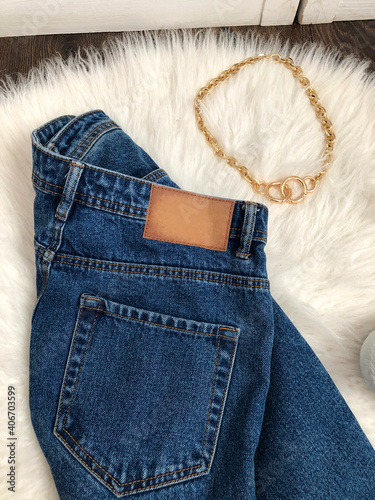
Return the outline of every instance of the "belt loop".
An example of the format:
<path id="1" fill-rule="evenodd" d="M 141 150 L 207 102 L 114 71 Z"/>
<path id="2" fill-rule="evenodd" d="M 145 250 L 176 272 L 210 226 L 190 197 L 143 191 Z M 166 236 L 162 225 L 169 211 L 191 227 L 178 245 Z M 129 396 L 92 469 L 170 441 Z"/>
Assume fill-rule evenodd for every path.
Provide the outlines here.
<path id="1" fill-rule="evenodd" d="M 75 161 L 70 164 L 68 173 L 66 179 L 61 199 L 59 204 L 55 213 L 55 217 L 65 222 L 68 216 L 71 209 L 81 174 L 83 169 L 83 165 L 76 161 Z"/>
<path id="2" fill-rule="evenodd" d="M 55 212 L 54 224 L 53 225 L 51 241 L 47 249 L 44 250 L 44 257 L 46 260 L 46 272 L 48 272 L 47 266 L 53 261 L 55 253 L 61 245 L 63 231 L 66 221 L 71 209 L 77 188 L 83 169 L 83 165 L 76 161 L 70 163 L 69 169 L 66 178 L 61 199 Z"/>
<path id="3" fill-rule="evenodd" d="M 245 213 L 243 221 L 239 247 L 236 253 L 236 257 L 244 259 L 249 259 L 250 255 L 251 244 L 253 237 L 254 230 L 256 217 L 257 207 L 254 203 L 250 202 L 244 202 L 242 207 Z"/>

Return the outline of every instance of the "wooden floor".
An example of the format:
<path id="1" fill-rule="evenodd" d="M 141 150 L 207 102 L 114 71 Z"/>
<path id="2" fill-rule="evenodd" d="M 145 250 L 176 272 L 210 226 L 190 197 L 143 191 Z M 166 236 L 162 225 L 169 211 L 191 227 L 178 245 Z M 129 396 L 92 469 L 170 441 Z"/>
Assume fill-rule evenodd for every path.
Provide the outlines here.
<path id="1" fill-rule="evenodd" d="M 258 26 L 223 28 L 215 28 L 219 30 L 223 29 L 235 31 L 251 31 L 267 37 L 278 34 L 281 40 L 290 39 L 292 43 L 306 42 L 320 42 L 325 45 L 337 48 L 343 55 L 353 54 L 362 59 L 366 58 L 371 60 L 371 70 L 375 72 L 375 20 L 365 21 L 335 22 L 330 24 L 308 25 L 300 25 L 296 23 L 291 26 L 262 27 Z M 92 45 L 99 48 L 105 41 L 111 38 L 121 36 L 121 33 L 101 33 L 46 35 L 18 37 L 10 37 L 0 38 L 0 89 L 2 85 L 1 79 L 8 74 L 13 80 L 17 82 L 18 73 L 25 74 L 34 66 L 38 65 L 43 59 L 52 57 L 58 53 L 65 59 L 71 54 L 76 53 L 79 47 Z"/>

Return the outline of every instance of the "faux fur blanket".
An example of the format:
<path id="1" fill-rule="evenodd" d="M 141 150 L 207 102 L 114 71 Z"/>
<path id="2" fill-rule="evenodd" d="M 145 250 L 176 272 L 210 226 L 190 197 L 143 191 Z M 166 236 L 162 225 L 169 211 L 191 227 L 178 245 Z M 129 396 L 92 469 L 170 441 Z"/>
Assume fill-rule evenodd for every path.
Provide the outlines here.
<path id="1" fill-rule="evenodd" d="M 31 313 L 36 299 L 33 239 L 33 189 L 31 181 L 31 130 L 61 114 L 77 114 L 97 108 L 102 109 L 156 161 L 182 189 L 210 195 L 259 201 L 269 206 L 269 237 L 266 249 L 272 294 L 322 361 L 370 440 L 375 447 L 375 395 L 367 387 L 360 373 L 359 354 L 362 343 L 375 326 L 375 77 L 368 72 L 369 63 L 350 57 L 342 59 L 334 50 L 314 45 L 293 46 L 282 42 L 209 29 L 195 32 L 187 31 L 151 32 L 119 36 L 99 52 L 92 49 L 64 62 L 59 58 L 44 63 L 15 85 L 9 80 L 0 97 L 0 144 L 1 218 L 0 248 L 1 256 L 0 419 L 2 434 L 0 498 L 9 498 L 4 478 L 9 469 L 7 462 L 7 388 L 10 384 L 16 388 L 17 484 L 16 498 L 50 500 L 58 498 L 48 467 L 32 429 L 28 407 L 28 368 Z M 316 191 L 299 204 L 274 204 L 252 191 L 250 185 L 222 160 L 215 156 L 196 125 L 193 103 L 197 91 L 220 72 L 249 56 L 273 52 L 292 57 L 310 80 L 330 118 L 337 138 L 332 165 Z M 263 61 L 244 68 L 235 76 L 221 85 L 203 102 L 206 122 L 227 153 L 234 156 L 260 180 L 275 181 L 293 175 L 313 175 L 319 171 L 323 144 L 323 132 L 305 93 L 287 69 L 270 61 Z"/>

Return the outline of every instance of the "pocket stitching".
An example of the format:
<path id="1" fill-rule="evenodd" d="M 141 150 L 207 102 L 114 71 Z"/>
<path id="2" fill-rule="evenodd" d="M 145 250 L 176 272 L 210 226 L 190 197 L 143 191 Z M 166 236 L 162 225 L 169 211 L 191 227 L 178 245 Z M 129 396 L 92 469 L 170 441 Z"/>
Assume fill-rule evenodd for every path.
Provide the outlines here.
<path id="1" fill-rule="evenodd" d="M 229 364 L 218 417 L 210 454 L 206 469 L 182 477 L 161 482 L 157 484 L 145 486 L 140 488 L 119 492 L 107 481 L 102 477 L 81 457 L 77 453 L 57 430 L 59 423 L 63 406 L 62 401 L 60 404 L 60 409 L 58 417 L 56 421 L 54 432 L 61 438 L 78 459 L 98 477 L 100 481 L 105 483 L 114 491 L 117 496 L 128 494 L 141 490 L 160 487 L 172 482 L 177 482 L 197 475 L 201 475 L 209 470 L 215 446 L 217 433 L 221 420 L 224 401 L 227 392 L 229 376 L 231 372 L 234 353 L 235 353 L 238 337 L 230 337 L 220 334 L 212 334 L 191 330 L 169 326 L 115 313 L 103 309 L 90 307 L 85 305 L 86 298 L 101 302 L 100 299 L 93 297 L 84 297 L 80 307 L 80 312 L 75 333 L 72 349 L 73 350 L 78 334 L 83 309 L 89 309 L 97 311 L 91 326 L 89 336 L 77 377 L 66 415 L 62 424 L 62 428 L 71 438 L 76 444 L 100 469 L 117 483 L 121 487 L 139 482 L 142 482 L 188 470 L 194 469 L 202 466 L 204 452 L 206 445 L 208 426 L 211 414 L 211 410 L 214 390 L 217 377 L 217 367 L 219 355 L 220 337 L 233 341 L 233 346 L 231 358 Z M 196 333 L 204 335 L 217 336 L 218 338 L 215 367 L 211 392 L 210 403 L 206 426 L 206 430 L 205 435 L 200 463 L 194 466 L 165 473 L 155 476 L 132 481 L 131 482 L 121 483 L 102 467 L 98 463 L 89 453 L 85 451 L 64 426 L 67 418 L 84 361 L 99 311 L 128 319 L 147 323 L 164 328 L 185 331 L 191 333 Z M 238 333 L 239 329 L 219 326 L 219 333 L 222 330 L 234 331 Z M 70 366 L 70 358 L 66 374 L 62 395 L 64 394 Z"/>

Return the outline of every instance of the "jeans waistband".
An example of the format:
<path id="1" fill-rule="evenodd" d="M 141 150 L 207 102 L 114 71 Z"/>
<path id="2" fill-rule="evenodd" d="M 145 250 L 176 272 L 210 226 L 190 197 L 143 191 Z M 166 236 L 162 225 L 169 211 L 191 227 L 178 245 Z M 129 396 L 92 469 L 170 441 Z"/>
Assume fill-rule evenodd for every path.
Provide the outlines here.
<path id="1" fill-rule="evenodd" d="M 45 192 L 58 197 L 62 196 L 72 168 L 81 168 L 80 176 L 71 201 L 94 208 L 108 211 L 115 215 L 139 219 L 146 219 L 147 212 L 152 184 L 168 174 L 156 164 L 141 147 L 136 144 L 122 129 L 101 110 L 97 109 L 77 116 L 69 115 L 61 116 L 46 123 L 32 132 L 33 171 L 32 176 L 34 185 Z M 267 241 L 268 209 L 265 205 L 251 201 L 235 200 L 229 237 L 242 239 L 237 257 L 248 258 L 247 249 L 251 240 Z M 139 177 L 125 173 L 127 167 L 122 164 L 120 172 L 117 164 L 113 170 L 110 162 L 104 167 L 89 162 L 91 148 L 106 135 L 114 131 L 123 134 L 127 141 L 126 145 L 125 158 L 129 157 L 129 168 L 132 173 L 137 172 L 138 164 L 148 169 L 148 173 Z"/>

